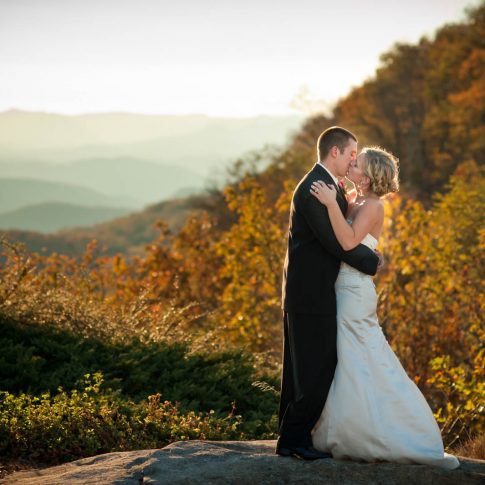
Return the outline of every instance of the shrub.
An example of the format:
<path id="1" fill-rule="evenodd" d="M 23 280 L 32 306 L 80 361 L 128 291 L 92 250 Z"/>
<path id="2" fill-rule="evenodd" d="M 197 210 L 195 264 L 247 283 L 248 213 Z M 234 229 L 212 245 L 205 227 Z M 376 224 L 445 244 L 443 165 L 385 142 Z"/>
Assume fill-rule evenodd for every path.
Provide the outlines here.
<path id="1" fill-rule="evenodd" d="M 108 452 L 162 447 L 173 441 L 192 439 L 241 439 L 244 435 L 238 430 L 242 419 L 231 412 L 223 418 L 215 417 L 214 412 L 198 413 L 191 411 L 183 413 L 177 405 L 167 401 L 162 401 L 159 393 L 139 403 L 123 400 L 118 393 L 105 393 L 101 391 L 102 375 L 98 373 L 93 376 L 86 374 L 83 390 L 61 390 L 54 397 L 49 391 L 36 398 L 23 393 L 17 396 L 5 391 L 0 392 L 0 455 L 22 457 L 26 456 L 44 462 L 58 462 Z"/>
<path id="2" fill-rule="evenodd" d="M 277 408 L 278 396 L 252 384 L 256 379 L 255 370 L 251 356 L 241 351 L 191 353 L 187 344 L 157 342 L 143 343 L 137 340 L 125 343 L 112 343 L 93 338 L 80 338 L 66 331 L 43 325 L 27 325 L 5 319 L 0 316 L 0 389 L 14 393 L 23 392 L 35 395 L 48 391 L 54 393 L 60 385 L 65 390 L 74 389 L 85 374 L 103 373 L 107 387 L 120 391 L 121 396 L 137 401 L 145 400 L 146 396 L 159 393 L 168 401 L 178 402 L 182 410 L 207 411 L 213 410 L 218 414 L 228 414 L 234 405 L 238 413 L 249 419 L 269 420 Z M 276 376 L 264 376 L 261 378 L 276 387 L 277 381 Z"/>

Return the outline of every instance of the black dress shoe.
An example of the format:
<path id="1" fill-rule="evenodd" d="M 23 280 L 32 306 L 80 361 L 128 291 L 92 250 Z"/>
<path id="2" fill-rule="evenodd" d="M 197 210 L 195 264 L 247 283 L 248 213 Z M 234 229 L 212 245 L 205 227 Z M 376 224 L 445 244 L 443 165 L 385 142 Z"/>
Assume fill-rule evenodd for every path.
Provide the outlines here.
<path id="1" fill-rule="evenodd" d="M 321 452 L 317 450 L 311 446 L 307 447 L 291 447 L 287 448 L 282 446 L 277 446 L 276 453 L 281 456 L 293 456 L 301 459 L 308 460 L 314 460 L 319 459 L 332 458 L 332 454 Z"/>

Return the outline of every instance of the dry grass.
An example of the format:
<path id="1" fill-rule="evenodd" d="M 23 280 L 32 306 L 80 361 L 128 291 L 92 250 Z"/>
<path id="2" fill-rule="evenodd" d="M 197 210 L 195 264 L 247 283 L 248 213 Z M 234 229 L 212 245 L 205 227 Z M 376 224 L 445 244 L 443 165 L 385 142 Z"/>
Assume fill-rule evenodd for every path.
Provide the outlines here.
<path id="1" fill-rule="evenodd" d="M 471 458 L 485 460 L 485 434 L 481 434 L 465 442 L 454 448 L 453 447 L 452 453 L 456 455 Z"/>

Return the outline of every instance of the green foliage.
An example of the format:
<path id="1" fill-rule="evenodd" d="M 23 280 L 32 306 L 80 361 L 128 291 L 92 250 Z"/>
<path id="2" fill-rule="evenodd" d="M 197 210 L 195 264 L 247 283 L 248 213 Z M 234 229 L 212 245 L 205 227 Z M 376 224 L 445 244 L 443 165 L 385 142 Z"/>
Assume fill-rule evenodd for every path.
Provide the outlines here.
<path id="1" fill-rule="evenodd" d="M 431 367 L 434 372 L 427 382 L 442 392 L 446 405 L 438 409 L 436 417 L 441 427 L 443 439 L 446 446 L 450 447 L 458 443 L 462 444 L 478 435 L 485 435 L 485 384 L 484 380 L 485 358 L 485 352 L 482 348 L 475 356 L 471 368 L 466 369 L 464 365 L 451 367 L 451 356 L 437 357 L 431 361 Z"/>
<path id="2" fill-rule="evenodd" d="M 105 452 L 149 448 L 159 448 L 173 441 L 192 439 L 240 439 L 245 437 L 239 430 L 241 419 L 231 412 L 224 418 L 215 417 L 214 412 L 198 413 L 191 411 L 183 413 L 178 406 L 168 401 L 160 401 L 160 394 L 152 395 L 138 404 L 120 398 L 119 394 L 112 393 L 106 394 L 101 391 L 102 374 L 84 375 L 84 389 L 67 392 L 61 389 L 55 396 L 45 392 L 38 398 L 23 393 L 17 396 L 7 392 L 0 392 L 0 455 L 32 458 L 44 462 L 55 462 L 75 459 Z"/>
<path id="3" fill-rule="evenodd" d="M 103 372 L 107 386 L 120 392 L 121 396 L 137 401 L 144 400 L 147 395 L 159 393 L 166 399 L 173 402 L 177 401 L 184 410 L 208 411 L 215 410 L 218 414 L 230 412 L 232 407 L 247 420 L 257 419 L 268 420 L 277 408 L 277 396 L 251 386 L 256 377 L 252 359 L 249 355 L 237 350 L 221 352 L 190 352 L 187 344 L 158 342 L 143 343 L 137 340 L 126 343 L 111 343 L 92 338 L 82 339 L 71 333 L 47 326 L 23 325 L 0 318 L 0 389 L 14 393 L 25 392 L 34 395 L 47 391 L 54 393 L 60 385 L 66 390 L 74 389 L 86 373 Z M 267 382 L 275 384 L 277 378 L 270 376 L 263 376 Z"/>

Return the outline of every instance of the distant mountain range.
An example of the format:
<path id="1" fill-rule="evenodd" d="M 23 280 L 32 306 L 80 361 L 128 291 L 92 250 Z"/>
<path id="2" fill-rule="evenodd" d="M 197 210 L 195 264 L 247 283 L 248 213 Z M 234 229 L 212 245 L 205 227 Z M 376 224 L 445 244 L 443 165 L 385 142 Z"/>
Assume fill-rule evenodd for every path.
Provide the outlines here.
<path id="1" fill-rule="evenodd" d="M 13 211 L 24 207 L 51 202 L 63 203 L 86 206 L 99 206 L 123 208 L 127 210 L 142 207 L 142 203 L 125 195 L 124 196 L 106 195 L 94 190 L 72 183 L 62 183 L 28 178 L 29 174 L 37 175 L 40 179 L 44 175 L 49 175 L 48 169 L 45 174 L 38 172 L 32 166 L 32 170 L 25 172 L 25 178 L 0 178 L 0 214 Z"/>
<path id="2" fill-rule="evenodd" d="M 283 146 L 300 126 L 303 119 L 297 116 L 276 117 L 264 116 L 249 118 L 214 118 L 202 115 L 186 116 L 157 116 L 120 113 L 90 114 L 74 116 L 11 110 L 0 114 L 0 229 L 46 232 L 95 224 L 94 228 L 96 235 L 100 229 L 99 223 L 133 212 L 133 217 L 146 206 L 169 200 L 195 196 L 225 180 L 225 170 L 235 160 L 254 150 L 259 150 L 268 145 Z M 167 211 L 162 211 L 165 218 L 171 218 Z M 144 222 L 152 221 L 152 217 L 148 216 Z M 133 220 L 128 225 L 138 226 Z M 175 217 L 180 218 L 180 210 Z M 150 230 L 151 237 L 156 233 Z"/>
<path id="3" fill-rule="evenodd" d="M 101 203 L 107 206 L 140 208 L 147 204 L 178 196 L 181 190 L 186 194 L 194 193 L 203 189 L 206 183 L 200 175 L 183 167 L 163 165 L 143 160 L 124 157 L 111 159 L 92 159 L 63 164 L 46 163 L 41 161 L 33 162 L 0 162 L 0 191 L 3 183 L 2 178 L 18 178 L 33 180 L 54 182 L 79 186 L 83 187 L 85 191 L 94 191 L 98 193 L 95 204 Z M 91 197 L 86 192 L 75 200 L 59 199 L 50 199 L 46 197 L 38 197 L 36 201 L 43 202 L 57 200 L 91 205 Z M 23 198 L 27 201 L 31 198 L 30 189 L 26 185 L 25 189 L 19 188 L 14 196 L 16 200 Z M 3 198 L 0 194 L 0 212 L 3 212 Z M 105 199 L 98 202 L 99 196 Z"/>
<path id="4" fill-rule="evenodd" d="M 220 212 L 225 205 L 221 203 L 220 194 L 205 194 L 162 202 L 128 214 L 119 216 L 113 215 L 109 221 L 78 227 L 51 232 L 47 234 L 43 232 L 41 228 L 37 230 L 16 229 L 10 230 L 0 230 L 0 239 L 4 237 L 11 242 L 23 242 L 29 251 L 39 252 L 48 254 L 55 252 L 73 256 L 78 256 L 83 253 L 86 246 L 91 240 L 96 239 L 100 248 L 108 254 L 113 255 L 120 252 L 128 256 L 143 254 L 145 245 L 157 239 L 158 231 L 155 225 L 160 220 L 168 224 L 172 231 L 176 231 L 180 228 L 192 212 L 204 209 L 210 212 L 216 209 Z"/>
<path id="5" fill-rule="evenodd" d="M 35 231 L 43 233 L 48 233 L 70 227 L 91 225 L 116 218 L 129 212 L 129 209 L 119 209 L 108 207 L 89 207 L 57 202 L 49 202 L 32 206 L 28 206 L 9 212 L 0 215 L 0 229 L 9 229 L 13 228 L 23 230 Z"/>
<path id="6" fill-rule="evenodd" d="M 32 179 L 0 179 L 0 229 L 15 229 L 45 233 L 66 229 L 77 228 L 105 222 L 131 213 L 136 217 L 146 205 L 127 196 L 109 196 L 88 188 L 74 184 L 54 182 Z M 159 167 L 153 164 L 148 164 L 154 168 L 154 174 L 147 171 L 149 175 L 143 183 L 148 192 L 152 190 L 162 194 L 164 185 L 167 193 L 172 189 L 167 185 L 170 179 L 157 180 L 156 172 L 163 173 L 163 167 Z M 127 186 L 125 192 L 130 192 L 129 187 L 130 170 L 114 172 L 114 176 L 124 175 L 122 182 Z M 177 190 L 178 200 L 187 197 L 194 193 L 196 189 Z M 178 213 L 172 215 L 164 211 L 164 218 L 173 223 L 178 217 Z M 60 172 L 69 178 L 77 173 L 70 174 L 66 167 L 62 166 Z M 39 168 L 33 167 L 35 173 L 41 176 L 48 176 L 50 172 L 44 173 L 35 171 Z M 97 228 L 86 227 L 82 230 L 89 232 L 96 232 Z M 130 175 L 136 185 L 137 173 Z M 79 180 L 83 174 L 82 169 L 77 177 L 72 177 Z M 122 186 L 119 182 L 115 189 L 121 190 Z M 161 204 L 166 207 L 171 204 Z M 85 173 L 88 177 L 89 169 Z M 148 212 L 152 210 L 149 205 Z M 105 176 L 109 176 L 108 170 Z"/>
<path id="7" fill-rule="evenodd" d="M 87 159 L 114 158 L 129 158 L 149 160 L 161 164 L 172 165 L 194 171 L 203 176 L 250 151 L 260 149 L 267 144 L 282 145 L 289 141 L 289 136 L 299 128 L 303 120 L 301 116 L 262 116 L 250 118 L 218 118 L 201 115 L 188 116 L 146 115 L 120 113 L 92 114 L 72 116 L 11 110 L 0 114 L 0 162 L 48 162 L 63 163 Z"/>
<path id="8" fill-rule="evenodd" d="M 11 110 L 0 114 L 0 214 L 9 212 L 3 223 L 28 230 L 38 227 L 31 216 L 34 212 L 43 222 L 42 228 L 59 228 L 59 221 L 50 219 L 54 214 L 53 207 L 45 204 L 55 202 L 87 207 L 102 207 L 103 218 L 109 213 L 108 208 L 116 209 L 113 214 L 125 213 L 127 209 L 137 209 L 166 200 L 194 195 L 225 182 L 227 167 L 235 160 L 254 150 L 259 150 L 268 145 L 282 146 L 300 126 L 302 118 L 297 116 L 277 117 L 263 116 L 251 118 L 214 118 L 202 115 L 186 116 L 157 116 L 119 113 L 93 114 L 74 116 Z M 68 227 L 74 227 L 96 218 L 93 211 L 71 210 L 72 219 Z M 43 204 L 37 210 L 34 204 Z"/>

